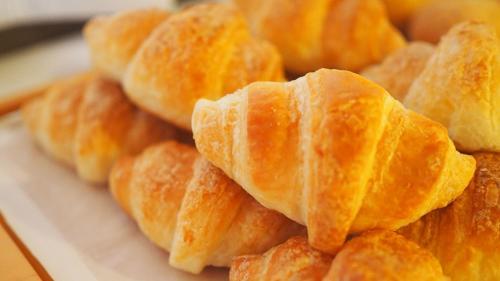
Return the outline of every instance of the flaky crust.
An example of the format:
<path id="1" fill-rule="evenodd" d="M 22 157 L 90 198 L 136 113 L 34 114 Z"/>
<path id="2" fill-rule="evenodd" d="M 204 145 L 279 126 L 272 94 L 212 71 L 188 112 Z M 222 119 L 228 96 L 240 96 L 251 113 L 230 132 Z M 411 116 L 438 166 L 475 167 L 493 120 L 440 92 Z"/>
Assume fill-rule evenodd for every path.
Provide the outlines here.
<path id="1" fill-rule="evenodd" d="M 99 17 L 90 21 L 85 28 L 85 37 L 90 49 L 94 65 L 108 74 L 121 81 L 129 98 L 140 107 L 178 126 L 189 130 L 192 110 L 197 99 L 201 98 L 216 99 L 254 81 L 283 81 L 283 69 L 280 55 L 274 47 L 266 42 L 252 37 L 242 14 L 235 8 L 227 4 L 205 3 L 198 4 L 169 15 L 164 11 L 152 9 L 132 11 L 107 17 Z"/>
<path id="2" fill-rule="evenodd" d="M 91 181 L 102 182 L 107 180 L 112 165 L 118 157 L 124 154 L 137 154 L 150 145 L 163 140 L 177 137 L 178 133 L 174 127 L 147 113 L 138 109 L 126 98 L 120 85 L 102 77 L 98 77 L 89 83 L 78 113 L 78 127 L 75 138 L 74 149 L 75 161 L 78 173 L 83 178 Z"/>
<path id="3" fill-rule="evenodd" d="M 243 256 L 235 258 L 231 266 L 230 281 L 258 281 L 271 280 L 275 281 L 298 280 L 314 281 L 355 280 L 371 281 L 380 280 L 419 280 L 448 280 L 443 274 L 440 264 L 432 254 L 426 250 L 419 248 L 418 245 L 391 231 L 381 230 L 373 230 L 365 233 L 348 241 L 334 258 L 315 249 L 308 245 L 306 237 L 294 237 L 282 244 L 273 248 L 262 255 Z"/>
<path id="4" fill-rule="evenodd" d="M 261 255 L 251 255 L 241 256 L 234 258 L 231 264 L 229 281 L 262 281 L 266 280 L 279 281 L 292 280 L 311 281 L 322 280 L 329 270 L 333 257 L 312 248 L 307 242 L 307 237 L 296 236 L 279 245 L 274 247 Z"/>
<path id="5" fill-rule="evenodd" d="M 405 45 L 405 41 L 399 32 L 389 22 L 383 4 L 378 0 L 315 0 L 303 1 L 281 0 L 233 0 L 244 12 L 252 28 L 255 33 L 276 45 L 283 57 L 286 68 L 290 71 L 299 74 L 303 74 L 323 67 L 345 69 L 357 71 L 368 65 L 378 62 L 391 52 Z"/>
<path id="6" fill-rule="evenodd" d="M 86 180 L 99 183 L 106 182 L 112 165 L 119 156 L 125 154 L 136 154 L 150 144 L 174 137 L 178 134 L 175 128 L 146 113 L 139 110 L 127 100 L 119 84 L 93 73 L 87 73 L 57 82 L 50 88 L 44 96 L 27 104 L 23 108 L 23 117 L 28 128 L 31 133 L 44 150 L 57 159 L 75 167 L 80 177 Z"/>
<path id="7" fill-rule="evenodd" d="M 195 149 L 189 146 L 170 141 L 150 147 L 136 158 L 126 157 L 120 160 L 113 168 L 110 179 L 110 187 L 115 198 L 122 206 L 137 222 L 142 231 L 155 243 L 170 252 L 170 265 L 194 273 L 199 273 L 206 265 L 229 266 L 233 256 L 262 252 L 294 235 L 303 231 L 301 226 L 294 223 L 275 211 L 268 210 L 259 204 L 234 182 L 198 154 Z"/>
<path id="8" fill-rule="evenodd" d="M 430 44 L 422 42 L 411 42 L 410 44 L 403 48 L 396 51 L 385 58 L 384 61 L 379 64 L 371 66 L 361 72 L 361 75 L 377 83 L 385 89 L 395 98 L 400 101 L 403 101 L 410 87 L 414 81 L 421 73 L 425 67 L 427 62 L 435 50 L 434 46 Z"/>
<path id="9" fill-rule="evenodd" d="M 307 226 L 310 244 L 326 252 L 335 253 L 349 232 L 357 232 L 378 227 L 396 229 L 417 219 L 433 209 L 445 206 L 462 192 L 472 177 L 475 166 L 473 158 L 457 152 L 444 127 L 422 116 L 407 110 L 379 86 L 355 74 L 345 71 L 321 70 L 288 83 L 254 83 L 215 102 L 202 100 L 197 103 L 193 116 L 193 132 L 197 148 L 207 159 L 223 170 L 266 207 L 277 210 L 294 220 Z"/>
<path id="10" fill-rule="evenodd" d="M 388 281 L 409 280 L 419 281 L 450 280 L 443 273 L 441 266 L 436 258 L 428 251 L 421 248 L 416 244 L 391 231 L 377 230 L 373 230 L 365 233 L 347 242 L 342 248 L 335 258 L 328 273 L 323 280 L 326 281 L 335 281 L 362 280 L 367 281 L 386 280 Z"/>
<path id="11" fill-rule="evenodd" d="M 490 24 L 496 28 L 497 32 L 500 32 L 500 19 L 498 15 L 500 14 L 500 2 L 497 0 L 441 0 L 437 1 L 431 1 L 416 12 L 411 19 L 409 23 L 408 33 L 412 40 L 418 40 L 427 41 L 433 43 L 438 43 L 441 37 L 447 33 L 453 26 L 461 22 L 473 20 L 482 21 Z"/>
<path id="12" fill-rule="evenodd" d="M 30 132 L 42 148 L 58 160 L 70 165 L 74 163 L 73 145 L 78 123 L 78 108 L 82 101 L 87 86 L 94 76 L 93 72 L 79 74 L 59 81 L 49 87 L 44 95 L 24 105 L 22 109 L 22 116 Z"/>
<path id="13" fill-rule="evenodd" d="M 156 27 L 168 17 L 169 13 L 164 10 L 153 8 L 148 9 L 134 10 L 121 12 L 108 16 L 101 16 L 91 19 L 84 27 L 83 34 L 88 46 L 94 67 L 109 77 L 121 81 L 128 65 L 132 58 L 144 41 Z"/>
<path id="14" fill-rule="evenodd" d="M 408 238 L 413 240 L 423 247 L 433 252 L 442 264 L 444 272 L 456 281 L 488 281 L 499 280 L 500 276 L 500 221 L 500 153 L 478 153 L 473 155 L 477 162 L 477 169 L 474 178 L 463 194 L 456 200 L 445 208 L 433 211 L 416 222 L 398 231 Z"/>
<path id="15" fill-rule="evenodd" d="M 468 22 L 456 26 L 442 39 L 436 51 L 431 57 L 420 75 L 414 82 L 404 100 L 404 104 L 409 108 L 439 122 L 448 128 L 449 134 L 459 149 L 470 152 L 477 151 L 500 151 L 500 39 L 494 28 L 485 24 L 474 22 Z"/>

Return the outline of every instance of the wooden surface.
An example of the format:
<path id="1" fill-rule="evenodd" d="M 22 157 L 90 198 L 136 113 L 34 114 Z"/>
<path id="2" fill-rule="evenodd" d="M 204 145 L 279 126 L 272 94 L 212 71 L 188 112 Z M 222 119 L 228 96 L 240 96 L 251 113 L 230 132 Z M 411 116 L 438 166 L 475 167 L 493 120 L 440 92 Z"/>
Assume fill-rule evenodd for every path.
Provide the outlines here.
<path id="1" fill-rule="evenodd" d="M 49 82 L 48 84 L 24 91 L 22 91 L 8 95 L 4 97 L 0 97 L 0 116 L 1 116 L 16 110 L 19 109 L 22 104 L 32 99 L 41 95 L 46 91 L 50 84 Z"/>
<path id="2" fill-rule="evenodd" d="M 8 281 L 20 280 L 27 281 L 52 280 L 50 277 L 39 263 L 17 237 L 8 226 L 2 216 L 0 214 L 0 276 L 2 280 L 10 280 Z"/>

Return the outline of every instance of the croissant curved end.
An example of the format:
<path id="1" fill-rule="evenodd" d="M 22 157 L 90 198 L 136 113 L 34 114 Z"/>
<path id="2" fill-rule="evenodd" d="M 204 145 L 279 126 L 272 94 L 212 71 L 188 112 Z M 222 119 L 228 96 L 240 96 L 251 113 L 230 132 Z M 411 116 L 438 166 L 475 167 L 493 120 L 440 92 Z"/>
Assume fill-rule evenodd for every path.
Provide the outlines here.
<path id="1" fill-rule="evenodd" d="M 196 104 L 193 113 L 192 121 L 193 137 L 195 140 L 196 145 L 199 151 L 206 151 L 208 155 L 212 155 L 217 158 L 211 158 L 211 161 L 215 163 L 221 164 L 226 161 L 224 153 L 216 153 L 223 149 L 221 145 L 226 138 L 225 131 L 220 109 L 217 103 L 206 99 L 200 99 Z M 231 171 L 224 171 L 229 175 Z M 222 165 L 215 165 L 219 167 L 225 167 Z"/>
<path id="2" fill-rule="evenodd" d="M 27 103 L 22 106 L 21 111 L 22 117 L 26 124 L 26 126 L 30 134 L 37 138 L 38 138 L 38 131 L 40 127 L 40 117 L 42 113 L 43 107 L 43 98 L 39 97 Z"/>
<path id="3" fill-rule="evenodd" d="M 140 47 L 142 43 L 159 24 L 166 20 L 170 14 L 168 11 L 157 8 L 143 8 L 145 9 L 130 10 L 122 11 L 112 15 L 106 16 L 100 16 L 93 18 L 86 23 L 83 29 L 83 35 L 90 52 L 90 56 L 93 66 L 107 76 L 119 81 L 123 79 L 127 66 Z"/>
<path id="4" fill-rule="evenodd" d="M 207 99 L 199 99 L 196 103 L 193 112 L 193 116 L 191 122 L 191 126 L 194 130 L 194 128 L 201 129 L 201 128 L 204 124 L 201 119 L 205 116 L 206 109 L 212 107 L 216 106 L 215 102 L 211 101 Z"/>
<path id="5" fill-rule="evenodd" d="M 109 187 L 112 195 L 123 209 L 125 210 L 127 214 L 131 215 L 130 201 L 129 190 L 129 186 L 130 180 L 132 176 L 134 159 L 133 157 L 125 156 L 118 160 L 112 169 L 109 179 Z"/>

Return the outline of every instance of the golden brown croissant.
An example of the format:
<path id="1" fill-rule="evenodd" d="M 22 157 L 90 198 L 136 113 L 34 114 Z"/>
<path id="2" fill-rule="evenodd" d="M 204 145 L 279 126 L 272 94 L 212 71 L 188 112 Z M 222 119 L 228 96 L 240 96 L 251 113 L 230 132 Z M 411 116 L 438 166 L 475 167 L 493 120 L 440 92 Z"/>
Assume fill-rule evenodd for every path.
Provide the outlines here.
<path id="1" fill-rule="evenodd" d="M 248 255 L 235 257 L 231 264 L 229 281 L 263 281 L 267 280 L 278 281 L 292 280 L 311 281 L 322 280 L 324 276 L 328 273 L 333 257 L 312 248 L 307 242 L 306 237 L 296 236 L 279 245 L 274 247 L 263 254 L 257 255 Z"/>
<path id="2" fill-rule="evenodd" d="M 122 158 L 113 168 L 110 179 L 111 190 L 115 198 L 136 221 L 143 232 L 155 243 L 170 252 L 170 265 L 194 273 L 200 272 L 206 265 L 229 266 L 233 256 L 252 253 L 260 253 L 292 236 L 302 232 L 303 228 L 277 212 L 266 209 L 259 204 L 220 170 L 201 157 L 193 147 L 170 141 L 150 147 L 137 157 Z"/>
<path id="3" fill-rule="evenodd" d="M 287 0 L 232 0 L 241 7 L 247 17 L 254 32 L 276 45 L 283 57 L 286 68 L 291 71 L 300 74 L 316 70 L 322 67 L 346 69 L 356 71 L 381 60 L 388 54 L 405 45 L 404 39 L 388 20 L 383 3 L 378 0 L 301 0 L 297 1 Z"/>
<path id="4" fill-rule="evenodd" d="M 77 124 L 78 114 L 78 108 L 81 103 L 84 92 L 89 81 L 92 80 L 92 73 L 83 73 L 69 78 L 61 80 L 50 86 L 44 95 L 29 102 L 22 107 L 22 115 L 25 123 L 29 131 L 44 150 L 57 159 L 67 164 L 74 163 L 73 147 Z"/>
<path id="5" fill-rule="evenodd" d="M 266 280 L 281 281 L 293 280 L 314 281 L 356 280 L 361 281 L 389 280 L 424 281 L 448 280 L 443 274 L 440 264 L 431 253 L 392 231 L 384 230 L 372 230 L 354 238 L 346 243 L 335 257 L 330 256 L 314 249 L 307 244 L 307 239 L 300 237 L 294 237 L 282 244 L 273 248 L 262 255 L 242 256 L 234 259 L 231 266 L 230 281 L 262 281 Z"/>
<path id="6" fill-rule="evenodd" d="M 423 42 L 412 42 L 405 47 L 396 51 L 392 54 L 386 57 L 383 62 L 377 65 L 373 65 L 362 71 L 362 75 L 380 85 L 389 92 L 392 96 L 402 102 L 413 82 L 420 74 L 423 70 L 427 62 L 435 50 L 434 46 Z"/>
<path id="7" fill-rule="evenodd" d="M 320 70 L 288 83 L 268 82 L 254 83 L 217 101 L 200 100 L 195 107 L 192 126 L 196 145 L 201 154 L 237 182 L 264 206 L 279 211 L 294 220 L 307 226 L 311 246 L 333 254 L 344 241 L 347 233 L 376 228 L 395 229 L 414 221 L 433 209 L 445 206 L 462 192 L 472 177 L 475 166 L 473 157 L 458 153 L 443 126 L 406 109 L 379 86 L 351 72 L 334 70 Z"/>
<path id="8" fill-rule="evenodd" d="M 431 2 L 415 12 L 409 23 L 409 35 L 412 40 L 421 40 L 433 43 L 437 43 L 443 35 L 447 33 L 453 25 L 466 21 L 477 20 L 487 22 L 495 27 L 498 33 L 500 30 L 500 1 L 496 0 L 437 0 Z"/>
<path id="9" fill-rule="evenodd" d="M 86 73 L 57 82 L 49 88 L 44 96 L 30 102 L 23 107 L 23 117 L 29 130 L 42 148 L 57 159 L 76 167 L 79 175 L 86 180 L 94 182 L 106 182 L 111 166 L 118 156 L 125 154 L 133 154 L 137 153 L 150 144 L 176 136 L 177 132 L 173 127 L 146 113 L 139 110 L 128 101 L 118 84 L 94 74 Z"/>
<path id="10" fill-rule="evenodd" d="M 500 280 L 500 153 L 479 153 L 474 155 L 477 162 L 477 169 L 474 178 L 463 194 L 455 201 L 445 208 L 433 211 L 422 218 L 399 231 L 403 235 L 433 252 L 442 264 L 444 272 L 455 281 L 489 281 Z"/>
<path id="11" fill-rule="evenodd" d="M 97 17 L 88 22 L 84 28 L 84 35 L 89 48 L 93 65 L 101 72 L 116 80 L 121 81 L 129 63 L 146 38 L 148 38 L 152 31 L 168 17 L 169 13 L 164 10 L 152 8 L 150 9 L 144 9 L 120 12 L 114 15 L 105 17 Z"/>
<path id="12" fill-rule="evenodd" d="M 399 26 L 404 26 L 416 11 L 417 11 L 425 5 L 434 0 L 383 0 L 387 9 L 389 17 L 393 23 Z"/>
<path id="13" fill-rule="evenodd" d="M 185 129 L 190 129 L 191 113 L 196 100 L 200 98 L 216 99 L 254 81 L 283 80 L 283 73 L 281 59 L 275 48 L 268 43 L 252 37 L 242 14 L 234 8 L 223 4 L 210 3 L 195 5 L 167 17 L 165 12 L 146 10 L 91 20 L 85 28 L 85 37 L 90 46 L 94 64 L 114 77 L 119 77 L 125 71 L 122 81 L 127 94 L 137 105 Z M 112 65 L 109 61 L 116 62 L 116 70 L 101 66 Z M 134 34 L 130 40 L 128 34 Z M 122 68 L 127 65 L 126 71 Z"/>
<path id="14" fill-rule="evenodd" d="M 404 104 L 411 109 L 441 123 L 448 128 L 450 137 L 454 140 L 458 148 L 467 151 L 493 151 L 500 152 L 500 38 L 493 27 L 485 24 L 470 22 L 457 25 L 442 39 L 434 55 L 430 58 L 423 71 L 413 83 L 407 95 L 404 100 Z"/>

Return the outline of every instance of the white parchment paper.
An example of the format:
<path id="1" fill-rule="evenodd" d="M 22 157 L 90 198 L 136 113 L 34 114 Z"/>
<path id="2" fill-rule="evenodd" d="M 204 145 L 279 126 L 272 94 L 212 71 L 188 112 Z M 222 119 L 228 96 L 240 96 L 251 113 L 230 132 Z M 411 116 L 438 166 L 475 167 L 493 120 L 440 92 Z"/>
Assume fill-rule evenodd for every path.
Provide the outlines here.
<path id="1" fill-rule="evenodd" d="M 227 269 L 208 268 L 200 275 L 193 275 L 174 269 L 168 265 L 168 254 L 157 247 L 144 237 L 132 220 L 124 214 L 111 197 L 106 187 L 92 186 L 81 181 L 72 170 L 51 159 L 34 146 L 29 136 L 20 125 L 19 118 L 14 115 L 14 120 L 4 121 L 0 128 L 0 210 L 8 223 L 33 254 L 55 280 L 201 280 L 227 280 Z"/>

